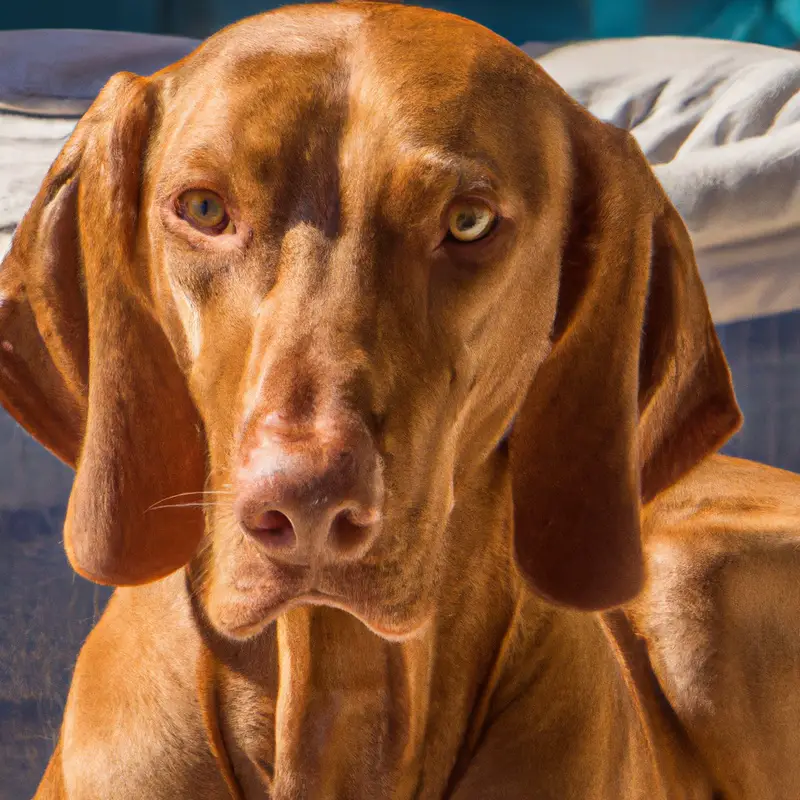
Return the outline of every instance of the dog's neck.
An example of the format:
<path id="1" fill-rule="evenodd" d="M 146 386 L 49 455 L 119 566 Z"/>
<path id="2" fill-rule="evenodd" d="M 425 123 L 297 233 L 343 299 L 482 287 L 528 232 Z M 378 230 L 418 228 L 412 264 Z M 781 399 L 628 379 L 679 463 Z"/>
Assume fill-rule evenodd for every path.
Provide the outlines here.
<path id="1" fill-rule="evenodd" d="M 492 711 L 493 700 L 506 675 L 507 651 L 517 633 L 522 603 L 531 601 L 512 563 L 510 484 L 504 462 L 494 458 L 458 489 L 449 532 L 460 542 L 457 555 L 445 558 L 440 576 L 441 594 L 434 617 L 412 638 L 394 643 L 378 637 L 347 612 L 323 607 L 302 607 L 286 613 L 255 642 L 213 645 L 220 731 L 236 777 L 248 797 L 268 785 L 273 800 L 306 797 L 366 798 L 373 797 L 412 798 L 424 783 L 426 795 L 443 796 L 460 760 L 472 749 Z"/>
<path id="2" fill-rule="evenodd" d="M 393 643 L 380 638 L 346 612 L 322 607 L 301 607 L 283 615 L 257 642 L 247 644 L 215 671 L 222 740 L 245 797 L 262 796 L 266 788 L 273 800 L 294 800 L 307 797 L 334 797 L 338 799 L 442 797 L 462 775 L 479 742 L 503 708 L 523 695 L 531 698 L 531 715 L 544 712 L 565 673 L 575 682 L 590 685 L 601 672 L 611 675 L 617 666 L 595 616 L 562 612 L 540 602 L 525 589 L 513 563 L 511 540 L 511 498 L 507 471 L 499 458 L 460 489 L 450 525 L 473 547 L 450 560 L 442 576 L 443 595 L 432 621 L 412 639 Z M 596 715 L 598 699 L 587 690 L 583 709 L 580 697 L 560 713 L 575 716 L 577 727 Z M 609 679 L 603 684 L 625 690 L 622 680 Z"/>
<path id="3" fill-rule="evenodd" d="M 380 797 L 411 798 L 424 783 L 425 795 L 443 796 L 460 757 L 473 748 L 489 712 L 497 685 L 503 676 L 505 647 L 515 632 L 521 589 L 511 567 L 508 520 L 502 509 L 508 498 L 497 492 L 491 500 L 474 485 L 475 497 L 459 499 L 452 524 L 476 546 L 467 556 L 468 563 L 455 561 L 441 577 L 447 600 L 442 599 L 437 613 L 423 630 L 405 642 L 390 642 L 380 639 L 347 613 L 320 608 L 306 608 L 284 615 L 277 623 L 280 681 L 276 712 L 275 797 L 294 797 L 292 788 L 303 779 L 309 796 L 348 798 Z M 467 520 L 476 530 L 464 531 Z"/>

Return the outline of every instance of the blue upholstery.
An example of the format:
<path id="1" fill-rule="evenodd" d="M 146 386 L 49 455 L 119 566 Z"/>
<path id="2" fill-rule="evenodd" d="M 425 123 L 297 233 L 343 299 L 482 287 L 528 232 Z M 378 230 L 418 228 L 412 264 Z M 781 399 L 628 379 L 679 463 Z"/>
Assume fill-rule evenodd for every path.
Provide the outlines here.
<path id="1" fill-rule="evenodd" d="M 745 423 L 741 431 L 729 442 L 724 451 L 732 455 L 749 458 L 800 473 L 800 311 L 739 322 L 719 327 L 718 332 L 732 371 L 738 400 L 745 416 Z"/>

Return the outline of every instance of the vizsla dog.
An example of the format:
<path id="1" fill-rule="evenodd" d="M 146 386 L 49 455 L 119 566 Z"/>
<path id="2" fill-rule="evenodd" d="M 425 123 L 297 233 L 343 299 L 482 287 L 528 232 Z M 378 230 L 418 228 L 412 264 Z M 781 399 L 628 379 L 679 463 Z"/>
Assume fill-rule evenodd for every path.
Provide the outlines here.
<path id="1" fill-rule="evenodd" d="M 741 423 L 727 366 L 716 338 L 687 232 L 629 134 L 593 119 L 523 53 L 482 27 L 453 16 L 404 6 L 354 3 L 291 7 L 241 22 L 211 38 L 187 59 L 147 79 L 120 73 L 108 83 L 53 165 L 0 270 L 0 399 L 17 421 L 77 471 L 64 530 L 67 554 L 79 574 L 119 587 L 79 657 L 57 748 L 36 796 L 42 800 L 374 800 L 523 800 L 791 800 L 800 794 L 800 478 L 714 453 Z"/>

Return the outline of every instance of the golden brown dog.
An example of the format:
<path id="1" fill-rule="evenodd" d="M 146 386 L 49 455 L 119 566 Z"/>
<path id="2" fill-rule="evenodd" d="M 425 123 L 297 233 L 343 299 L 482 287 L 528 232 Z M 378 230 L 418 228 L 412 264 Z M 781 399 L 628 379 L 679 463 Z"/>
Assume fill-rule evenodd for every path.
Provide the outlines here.
<path id="1" fill-rule="evenodd" d="M 120 587 L 79 657 L 58 747 L 36 796 L 42 800 L 388 798 L 623 800 L 800 798 L 800 574 L 798 478 L 779 471 L 712 455 L 739 424 L 739 414 L 684 226 L 628 134 L 592 119 L 519 50 L 474 23 L 430 11 L 378 3 L 292 7 L 245 21 L 213 37 L 184 61 L 147 79 L 121 73 L 110 81 L 54 163 L 0 270 L 0 400 L 23 426 L 77 471 L 65 528 L 66 552 L 81 575 Z"/>

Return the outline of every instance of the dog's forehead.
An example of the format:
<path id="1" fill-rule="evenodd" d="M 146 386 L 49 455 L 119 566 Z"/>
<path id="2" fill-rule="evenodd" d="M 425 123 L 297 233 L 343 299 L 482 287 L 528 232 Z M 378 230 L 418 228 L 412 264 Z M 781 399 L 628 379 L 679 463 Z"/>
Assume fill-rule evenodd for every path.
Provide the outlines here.
<path id="1" fill-rule="evenodd" d="M 299 130 L 311 140 L 327 137 L 341 137 L 345 128 L 369 130 L 365 141 L 387 143 L 387 139 L 403 138 L 420 146 L 459 151 L 463 139 L 513 123 L 523 74 L 529 75 L 531 67 L 527 56 L 486 29 L 458 17 L 418 8 L 378 6 L 367 12 L 352 6 L 299 6 L 261 15 L 215 36 L 170 75 L 170 97 L 165 106 L 165 128 L 171 132 L 165 145 L 177 158 L 206 149 L 227 150 L 226 158 L 256 154 L 263 159 L 280 153 Z"/>

